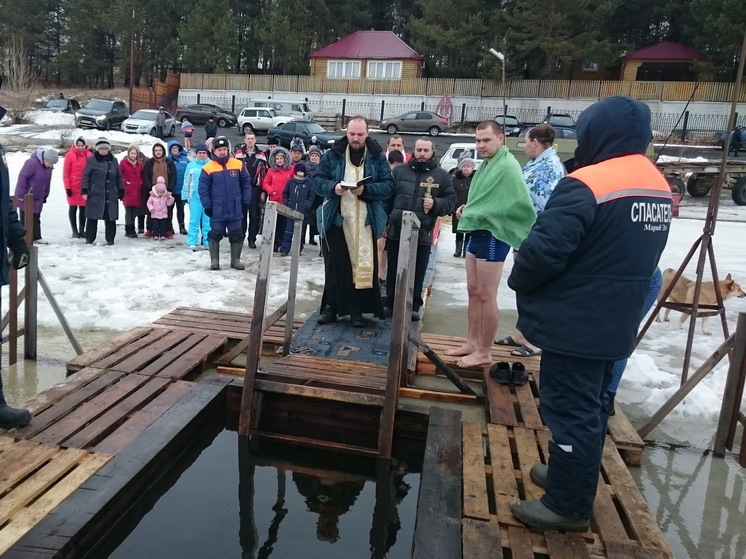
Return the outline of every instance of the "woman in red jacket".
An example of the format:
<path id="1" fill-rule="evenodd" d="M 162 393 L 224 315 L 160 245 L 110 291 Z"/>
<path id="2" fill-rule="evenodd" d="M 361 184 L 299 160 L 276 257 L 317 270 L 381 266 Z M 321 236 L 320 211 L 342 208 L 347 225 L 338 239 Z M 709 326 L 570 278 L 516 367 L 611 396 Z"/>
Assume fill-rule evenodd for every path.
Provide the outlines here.
<path id="1" fill-rule="evenodd" d="M 88 148 L 84 139 L 81 137 L 75 141 L 75 145 L 69 150 L 64 159 L 63 176 L 63 182 L 66 193 L 69 206 L 69 219 L 72 231 L 72 238 L 84 238 L 85 216 L 85 209 L 86 201 L 81 194 L 81 188 L 82 174 L 86 164 L 87 158 L 93 154 Z"/>
<path id="2" fill-rule="evenodd" d="M 138 147 L 134 145 L 130 145 L 127 151 L 127 155 L 120 163 L 120 168 L 122 173 L 125 195 L 124 193 L 123 204 L 125 208 L 125 236 L 131 238 L 137 238 L 138 236 L 135 230 L 135 220 L 138 208 L 141 206 L 142 200 L 143 172 L 143 163 L 141 162 L 140 151 Z"/>
<path id="3" fill-rule="evenodd" d="M 283 204 L 283 192 L 289 180 L 294 177 L 294 166 L 291 162 L 289 151 L 283 147 L 279 146 L 271 151 L 268 159 L 269 167 L 262 183 L 262 188 L 267 194 L 266 200 Z M 278 252 L 283 240 L 285 228 L 285 217 L 278 215 L 277 217 L 274 241 L 274 251 Z"/>

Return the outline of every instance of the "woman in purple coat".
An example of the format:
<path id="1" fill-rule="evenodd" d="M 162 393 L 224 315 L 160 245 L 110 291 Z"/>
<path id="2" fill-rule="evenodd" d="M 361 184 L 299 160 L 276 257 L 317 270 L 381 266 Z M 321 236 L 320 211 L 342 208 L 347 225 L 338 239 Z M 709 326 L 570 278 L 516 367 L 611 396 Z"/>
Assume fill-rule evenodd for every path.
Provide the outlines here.
<path id="1" fill-rule="evenodd" d="M 19 210 L 21 223 L 25 223 L 25 214 L 24 210 L 25 198 L 27 194 L 33 195 L 33 240 L 38 244 L 47 244 L 41 236 L 40 214 L 50 192 L 50 184 L 54 164 L 59 160 L 59 155 L 56 149 L 39 149 L 25 162 L 19 174 L 15 190 L 16 206 Z"/>

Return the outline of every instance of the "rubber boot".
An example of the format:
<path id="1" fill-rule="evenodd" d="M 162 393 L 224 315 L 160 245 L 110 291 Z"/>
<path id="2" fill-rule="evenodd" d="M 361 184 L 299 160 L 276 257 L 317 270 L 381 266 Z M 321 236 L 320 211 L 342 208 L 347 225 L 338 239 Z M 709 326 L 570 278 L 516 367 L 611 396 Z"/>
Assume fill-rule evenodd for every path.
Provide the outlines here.
<path id="1" fill-rule="evenodd" d="M 231 254 L 231 258 L 230 267 L 239 270 L 244 270 L 245 266 L 241 263 L 240 258 L 242 250 L 243 241 L 238 242 L 230 243 Z"/>
<path id="2" fill-rule="evenodd" d="M 219 259 L 219 242 L 210 240 L 208 243 L 208 246 L 211 263 L 211 270 L 220 270 Z"/>
<path id="3" fill-rule="evenodd" d="M 463 245 L 463 241 L 461 240 L 457 240 L 456 243 L 456 247 L 455 251 L 453 255 L 455 257 L 460 257 L 462 252 Z"/>
<path id="4" fill-rule="evenodd" d="M 2 387 L 2 380 L 0 377 L 0 428 L 7 429 L 21 427 L 27 424 L 31 421 L 32 417 L 31 413 L 25 409 L 19 409 L 8 406 L 5 400 Z"/>

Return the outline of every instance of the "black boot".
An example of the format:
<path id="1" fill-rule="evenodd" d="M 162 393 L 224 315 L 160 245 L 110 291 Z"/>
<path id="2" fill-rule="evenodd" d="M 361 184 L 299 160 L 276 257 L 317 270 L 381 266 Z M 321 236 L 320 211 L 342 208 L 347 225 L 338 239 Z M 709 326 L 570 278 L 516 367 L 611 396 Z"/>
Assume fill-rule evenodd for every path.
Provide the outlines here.
<path id="1" fill-rule="evenodd" d="M 244 270 L 245 266 L 241 263 L 240 258 L 242 250 L 243 242 L 241 239 L 241 241 L 230 243 L 231 260 L 230 263 L 231 268 L 239 270 Z"/>
<path id="2" fill-rule="evenodd" d="M 219 259 L 219 241 L 208 240 L 208 246 L 211 263 L 210 270 L 220 270 Z"/>
<path id="3" fill-rule="evenodd" d="M 456 247 L 455 251 L 453 255 L 455 257 L 460 257 L 462 253 L 463 245 L 463 241 L 461 240 L 457 240 L 456 243 Z"/>
<path id="4" fill-rule="evenodd" d="M 19 409 L 8 406 L 5 400 L 2 387 L 2 380 L 0 377 L 0 428 L 7 429 L 15 428 L 25 426 L 31 421 L 32 417 L 31 413 L 25 409 Z"/>
<path id="5" fill-rule="evenodd" d="M 181 235 L 187 235 L 187 231 L 183 223 L 180 223 L 179 226 L 179 231 Z"/>
<path id="6" fill-rule="evenodd" d="M 320 314 L 318 320 L 317 318 L 317 323 L 322 325 L 331 323 L 336 322 L 337 318 L 336 312 L 332 308 L 330 305 L 326 305 Z"/>

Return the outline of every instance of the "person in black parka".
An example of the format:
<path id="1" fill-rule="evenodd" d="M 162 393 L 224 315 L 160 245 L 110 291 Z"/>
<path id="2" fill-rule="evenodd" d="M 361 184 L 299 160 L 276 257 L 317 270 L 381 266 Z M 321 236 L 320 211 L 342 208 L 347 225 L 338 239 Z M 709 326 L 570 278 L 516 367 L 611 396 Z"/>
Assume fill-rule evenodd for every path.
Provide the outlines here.
<path id="1" fill-rule="evenodd" d="M 111 144 L 104 138 L 100 138 L 95 142 L 94 155 L 88 158 L 83 173 L 81 187 L 81 192 L 86 201 L 86 219 L 85 238 L 87 244 L 92 244 L 96 240 L 98 219 L 103 219 L 105 224 L 105 238 L 107 245 L 113 245 L 116 233 L 116 222 L 118 218 L 119 202 L 124 196 L 124 190 L 123 179 L 119 165 L 115 157 L 111 153 Z"/>

